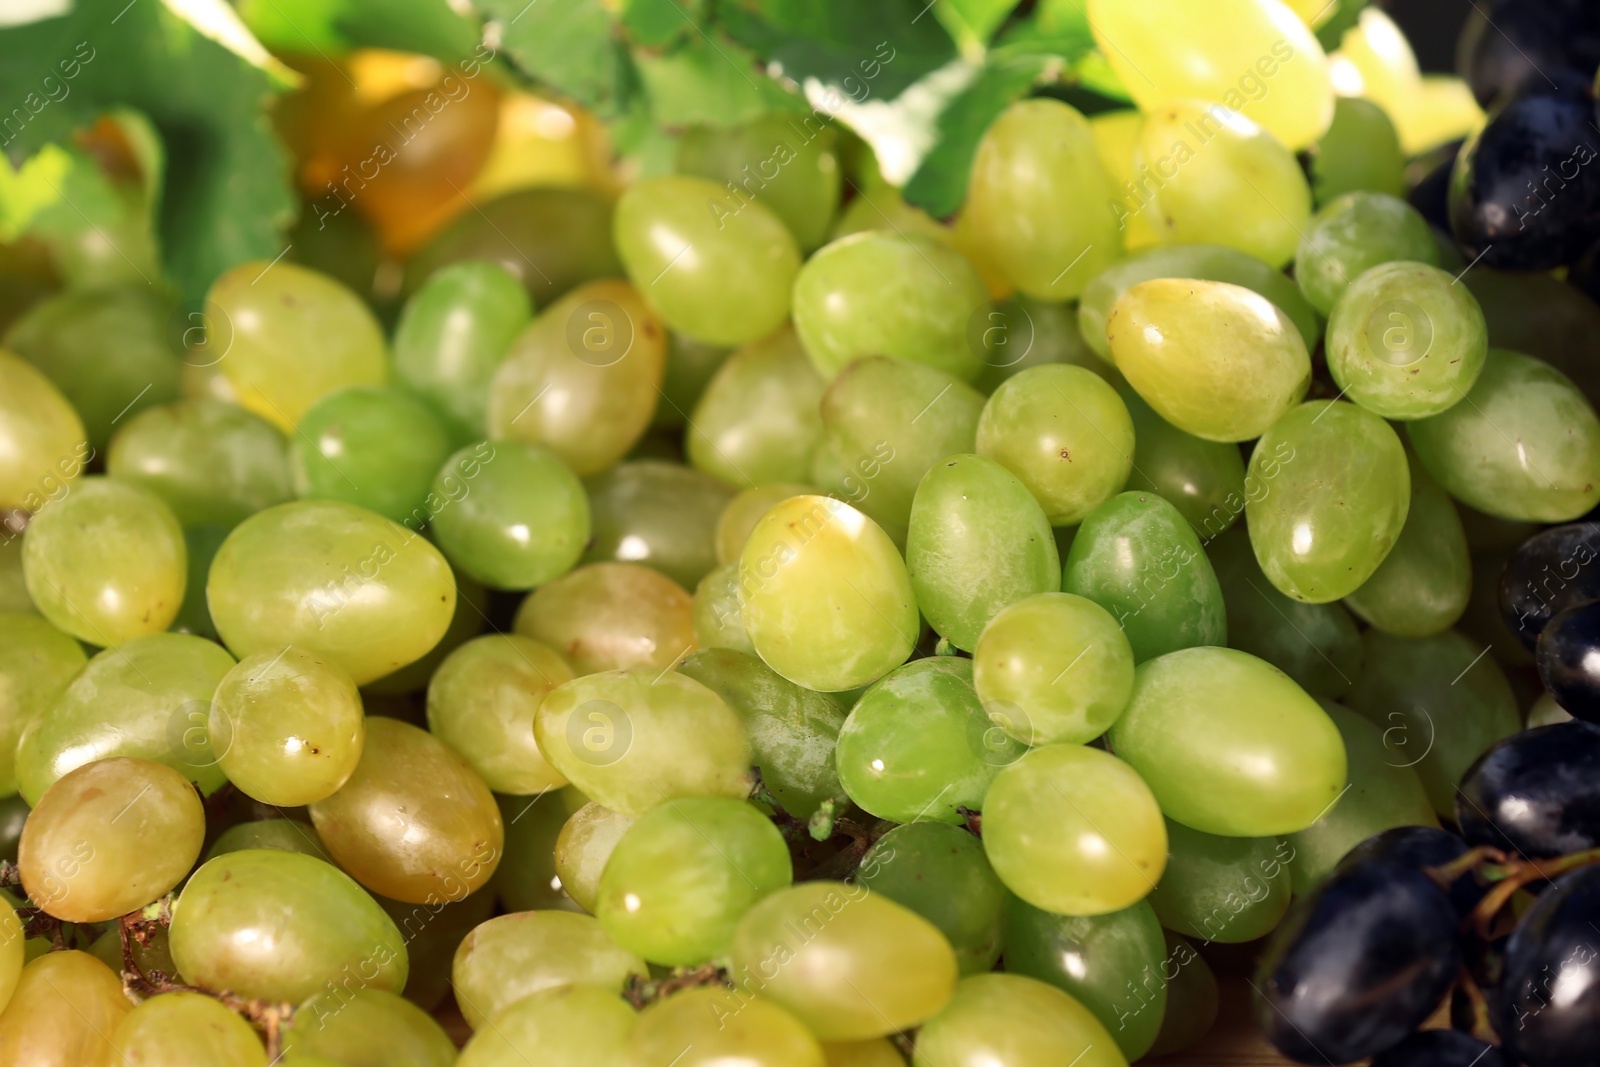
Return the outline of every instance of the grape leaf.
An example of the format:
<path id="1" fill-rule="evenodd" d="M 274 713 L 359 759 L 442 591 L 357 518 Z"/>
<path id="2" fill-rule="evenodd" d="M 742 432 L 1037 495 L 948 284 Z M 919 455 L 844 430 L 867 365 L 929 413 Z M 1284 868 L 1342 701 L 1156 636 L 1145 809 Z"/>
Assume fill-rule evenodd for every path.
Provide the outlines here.
<path id="1" fill-rule="evenodd" d="M 619 31 L 605 7 L 594 0 L 478 0 L 477 7 L 493 21 L 490 28 L 498 34 L 502 50 L 523 73 L 610 120 L 626 114 L 637 77 Z"/>
<path id="2" fill-rule="evenodd" d="M 706 0 L 625 0 L 621 16 L 621 22 L 630 39 L 637 44 L 652 47 L 660 47 L 700 35 L 698 27 L 704 22 Z"/>
<path id="3" fill-rule="evenodd" d="M 471 54 L 482 33 L 477 21 L 455 11 L 446 0 L 238 0 L 237 11 L 250 30 L 267 47 L 280 52 L 314 52 L 331 55 L 360 47 L 383 48 L 427 54 L 448 62 L 458 62 Z"/>
<path id="4" fill-rule="evenodd" d="M 954 38 L 965 47 L 975 45 L 981 48 L 1001 25 L 1011 10 L 1017 6 L 1017 0 L 938 0 L 935 12 Z"/>
<path id="5" fill-rule="evenodd" d="M 730 40 L 698 37 L 672 52 L 658 55 L 642 53 L 635 56 L 642 84 L 648 94 L 652 117 L 657 124 L 671 129 L 694 124 L 720 126 L 737 125 L 778 109 L 801 106 L 800 101 L 759 70 L 751 53 Z"/>

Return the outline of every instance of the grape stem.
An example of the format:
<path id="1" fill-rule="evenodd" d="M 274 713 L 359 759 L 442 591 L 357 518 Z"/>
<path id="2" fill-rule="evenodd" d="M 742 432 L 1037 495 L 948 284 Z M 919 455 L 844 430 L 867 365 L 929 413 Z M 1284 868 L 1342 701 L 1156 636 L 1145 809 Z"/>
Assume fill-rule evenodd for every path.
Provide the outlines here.
<path id="1" fill-rule="evenodd" d="M 1463 967 L 1457 979 L 1458 988 L 1465 994 L 1471 1006 L 1472 1014 L 1471 1035 L 1487 1044 L 1499 1045 L 1499 1038 L 1490 1020 L 1489 1007 L 1485 994 L 1467 969 Z"/>
<path id="2" fill-rule="evenodd" d="M 963 818 L 965 822 L 965 828 L 974 835 L 982 838 L 982 815 L 981 811 L 962 806 L 957 806 L 956 810 Z"/>
<path id="3" fill-rule="evenodd" d="M 1600 863 L 1600 848 L 1584 850 L 1557 857 L 1539 860 L 1508 857 L 1501 849 L 1479 845 L 1447 864 L 1427 869 L 1426 873 L 1447 891 L 1458 878 L 1471 874 L 1492 885 L 1465 921 L 1481 937 L 1490 939 L 1496 918 L 1519 890 L 1534 882 L 1550 880 L 1574 870 Z"/>
<path id="4" fill-rule="evenodd" d="M 677 968 L 666 979 L 652 980 L 637 974 L 630 974 L 622 995 L 638 1011 L 661 999 L 686 989 L 715 985 L 734 988 L 727 971 L 715 964 L 708 963 L 695 968 Z"/>

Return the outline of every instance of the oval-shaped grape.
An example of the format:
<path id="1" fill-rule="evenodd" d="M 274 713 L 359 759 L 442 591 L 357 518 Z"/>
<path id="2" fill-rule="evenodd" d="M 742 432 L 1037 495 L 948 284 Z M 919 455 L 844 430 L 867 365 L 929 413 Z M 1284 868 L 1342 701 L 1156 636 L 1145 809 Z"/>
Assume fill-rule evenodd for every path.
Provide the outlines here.
<path id="1" fill-rule="evenodd" d="M 62 496 L 65 482 L 77 477 L 94 453 L 87 440 L 83 424 L 69 402 L 42 373 L 12 353 L 0 350 L 0 507 L 21 508 L 37 513 L 48 500 Z"/>
<path id="2" fill-rule="evenodd" d="M 857 883 L 914 911 L 940 929 L 954 948 L 962 975 L 990 970 L 1002 951 L 1003 918 L 1010 896 L 987 862 L 980 840 L 966 829 L 935 822 L 920 822 L 896 827 L 877 840 L 863 858 L 857 872 Z"/>
<path id="3" fill-rule="evenodd" d="M 564 778 L 550 766 L 534 742 L 533 725 L 538 705 L 552 688 L 574 678 L 571 668 L 551 648 L 521 635 L 489 634 L 464 643 L 441 663 L 427 687 L 428 730 L 455 749 L 494 792 L 513 795 L 535 794 L 567 784 Z"/>
<path id="4" fill-rule="evenodd" d="M 722 988 L 696 988 L 657 1002 L 641 1014 L 630 1036 L 628 1064 L 640 1067 L 664 1067 L 675 1062 L 683 1067 L 710 1067 L 737 1062 L 742 1067 L 825 1067 L 823 1052 L 817 1040 L 793 1014 L 770 1002 L 752 999 L 744 1000 Z"/>
<path id="5" fill-rule="evenodd" d="M 694 466 L 730 484 L 739 486 L 802 481 L 808 476 L 811 452 L 823 436 L 819 404 L 825 385 L 793 330 L 784 330 L 739 349 L 716 371 L 692 412 L 685 438 L 685 454 Z"/>
<path id="6" fill-rule="evenodd" d="M 1409 454 L 1411 499 L 1407 517 L 1398 539 L 1378 569 L 1357 589 L 1346 596 L 1344 603 L 1367 623 L 1387 633 L 1413 637 L 1429 636 L 1452 627 L 1465 611 L 1472 592 L 1472 562 L 1464 528 L 1452 500 Z"/>
<path id="7" fill-rule="evenodd" d="M 492 1024 L 472 1035 L 455 1067 L 525 1067 L 537 1057 L 545 1067 L 583 1067 L 626 1062 L 628 1038 L 635 1021 L 635 1012 L 621 998 L 608 991 L 584 986 L 556 986 L 519 999 L 493 1018 Z"/>
<path id="8" fill-rule="evenodd" d="M 299 420 L 290 444 L 290 463 L 297 496 L 303 499 L 340 500 L 366 508 L 396 522 L 404 522 L 424 505 L 435 474 L 450 455 L 451 440 L 442 422 L 425 403 L 399 387 L 357 386 L 342 389 L 318 399 Z"/>
<path id="9" fill-rule="evenodd" d="M 580 907 L 592 914 L 595 910 L 599 884 L 604 868 L 617 844 L 635 820 L 590 801 L 571 815 L 561 827 L 554 846 L 553 863 L 562 887 Z"/>
<path id="10" fill-rule="evenodd" d="M 964 979 L 946 1008 L 927 1022 L 918 1035 L 912 1061 L 915 1067 L 984 1067 L 991 1064 L 1019 1065 L 1072 1064 L 1076 1067 L 1125 1067 L 1127 1062 L 1113 1037 L 1088 1008 L 1061 990 L 1031 978 L 1008 974 L 985 974 Z"/>
<path id="11" fill-rule="evenodd" d="M 0 613 L 0 790 L 17 791 L 16 758 L 17 742 L 26 727 L 44 713 L 88 661 L 81 644 L 37 615 Z"/>
<path id="12" fill-rule="evenodd" d="M 1312 188 L 1318 205 L 1325 205 L 1350 192 L 1371 192 L 1397 197 L 1404 196 L 1407 188 L 1404 172 L 1406 161 L 1395 126 L 1381 106 L 1366 98 L 1339 96 L 1335 103 L 1333 121 L 1317 144 L 1309 149 Z"/>
<path id="13" fill-rule="evenodd" d="M 179 991 L 155 996 L 138 1005 L 118 1023 L 109 1040 L 117 1054 L 105 1062 L 133 1067 L 258 1067 L 267 1067 L 266 1051 L 248 1022 L 218 1000 L 202 994 Z"/>
<path id="14" fill-rule="evenodd" d="M 1209 942 L 1232 944 L 1246 942 L 1263 936 L 1276 927 L 1290 904 L 1291 877 L 1288 862 L 1294 855 L 1293 847 L 1276 838 L 1221 837 L 1196 831 L 1170 820 L 1167 825 L 1170 852 L 1166 870 L 1149 900 L 1163 927 Z"/>
<path id="15" fill-rule="evenodd" d="M 70 951 L 48 952 L 26 965 L 4 1012 L 0 1014 L 0 1067 L 94 1067 L 120 1062 L 110 1038 L 120 1022 L 134 1007 L 123 991 L 121 980 L 103 962 L 83 952 Z"/>
<path id="16" fill-rule="evenodd" d="M 515 1002 L 558 986 L 596 987 L 613 994 L 620 992 L 630 974 L 646 974 L 644 961 L 612 941 L 596 918 L 560 911 L 528 911 L 499 916 L 478 926 L 460 943 L 451 966 L 452 983 L 467 1024 L 477 1030 Z"/>
<path id="17" fill-rule="evenodd" d="M 725 648 L 753 654 L 754 650 L 743 624 L 738 597 L 738 563 L 734 562 L 716 567 L 696 586 L 693 613 L 695 643 L 704 648 Z"/>
<path id="18" fill-rule="evenodd" d="M 823 244 L 840 201 L 841 172 L 833 131 L 772 114 L 738 126 L 690 128 L 678 146 L 678 171 L 735 187 L 740 200 L 748 197 L 767 206 L 787 227 L 804 253 Z"/>
<path id="19" fill-rule="evenodd" d="M 569 817 L 591 802 L 571 785 L 532 796 L 497 796 L 506 835 L 505 854 L 489 887 L 506 911 L 545 909 L 573 910 L 574 898 L 569 896 L 556 868 L 554 849 L 558 836 Z M 485 893 L 468 897 L 468 903 L 489 894 Z"/>
<path id="20" fill-rule="evenodd" d="M 1208 541 L 1232 526 L 1245 509 L 1245 466 L 1238 448 L 1231 444 L 1204 440 L 1175 427 L 1162 418 L 1131 389 L 1120 392 L 1133 422 L 1136 444 L 1127 489 L 1155 493 L 1174 505 L 1202 539 Z"/>
<path id="21" fill-rule="evenodd" d="M 316 1056 L 350 1067 L 450 1067 L 457 1061 L 457 1048 L 440 1024 L 418 1006 L 392 992 L 360 986 L 327 990 L 297 1006 L 293 1020 L 282 1032 L 282 1044 L 287 1063 L 294 1064 L 297 1056 Z"/>
<path id="22" fill-rule="evenodd" d="M 715 529 L 722 512 L 733 496 L 733 489 L 694 468 L 656 460 L 642 460 L 622 464 L 589 484 L 588 489 L 593 518 L 593 532 L 583 558 L 585 562 L 612 560 L 641 563 L 661 571 L 685 588 L 693 588 L 715 565 Z"/>
<path id="23" fill-rule="evenodd" d="M 664 670 L 694 648 L 691 596 L 673 581 L 651 568 L 632 563 L 597 563 L 581 567 L 537 589 L 519 607 L 514 624 L 515 631 L 545 643 L 560 653 L 580 676 L 608 670 L 637 668 Z"/>
<path id="24" fill-rule="evenodd" d="M 1329 315 L 1344 292 L 1365 272 L 1382 264 L 1405 261 L 1437 266 L 1439 259 L 1438 245 L 1424 217 L 1399 197 L 1374 193 L 1351 193 L 1328 203 L 1318 211 L 1301 240 L 1295 256 L 1295 277 L 1303 293 L 1320 314 Z"/>

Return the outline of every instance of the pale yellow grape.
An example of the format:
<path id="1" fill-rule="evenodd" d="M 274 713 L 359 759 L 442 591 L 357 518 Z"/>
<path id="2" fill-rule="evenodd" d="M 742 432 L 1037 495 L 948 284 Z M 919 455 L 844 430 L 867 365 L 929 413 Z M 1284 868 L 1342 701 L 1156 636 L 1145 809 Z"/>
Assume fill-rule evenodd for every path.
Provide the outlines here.
<path id="1" fill-rule="evenodd" d="M 0 1011 L 9 1003 L 16 989 L 25 961 L 25 939 L 21 922 L 9 900 L 0 899 Z"/>
<path id="2" fill-rule="evenodd" d="M 1282 0 L 1285 4 L 1309 26 L 1314 29 L 1325 23 L 1341 6 L 1338 0 Z"/>
<path id="3" fill-rule="evenodd" d="M 123 991 L 121 981 L 104 963 L 82 951 L 49 952 L 26 965 L 5 1011 L 0 1014 L 0 1067 L 117 1067 L 121 1063 L 109 1039 L 123 1017 L 134 1009 Z"/>
<path id="4" fill-rule="evenodd" d="M 803 1024 L 782 1008 L 764 1000 L 741 1000 L 721 987 L 700 987 L 662 999 L 641 1013 L 630 1037 L 628 1067 L 780 1067 L 826 1067 L 822 1048 Z"/>
<path id="5" fill-rule="evenodd" d="M 532 592 L 519 608 L 514 620 L 514 632 L 536 639 L 560 653 L 579 676 L 607 670 L 641 668 L 664 670 L 694 648 L 692 596 L 679 585 L 653 568 L 633 563 L 604 562 L 582 566 Z"/>
<path id="6" fill-rule="evenodd" d="M 261 1042 L 245 1019 L 218 1000 L 200 993 L 172 992 L 147 999 L 122 1019 L 109 1038 L 116 1051 L 105 1067 L 267 1067 L 268 1060 Z"/>
<path id="7" fill-rule="evenodd" d="M 615 812 L 591 801 L 571 815 L 561 829 L 554 847 L 554 866 L 563 888 L 582 908 L 593 913 L 601 875 L 614 847 L 634 821 L 632 817 Z"/>
<path id="8" fill-rule="evenodd" d="M 21 508 L 34 512 L 66 492 L 68 483 L 82 472 L 85 463 L 92 454 L 83 425 L 76 411 L 50 380 L 26 361 L 0 349 L 0 508 Z"/>
<path id="9" fill-rule="evenodd" d="M 560 986 L 594 987 L 618 994 L 630 974 L 647 974 L 645 962 L 614 943 L 594 917 L 561 911 L 528 911 L 499 916 L 476 927 L 460 944 L 451 963 L 452 983 L 464 1018 L 475 1030 L 522 998 Z"/>
<path id="10" fill-rule="evenodd" d="M 824 1043 L 822 1047 L 827 1067 L 904 1067 L 905 1061 L 896 1047 L 887 1037 L 865 1041 Z"/>
<path id="11" fill-rule="evenodd" d="M 1159 245 L 1152 219 L 1153 213 L 1142 210 L 1133 193 L 1134 170 L 1138 139 L 1144 123 L 1143 115 L 1136 109 L 1103 112 L 1089 118 L 1089 123 L 1100 158 L 1113 183 L 1113 202 L 1124 249 L 1131 252 Z"/>
<path id="12" fill-rule="evenodd" d="M 1451 141 L 1470 136 L 1482 128 L 1486 121 L 1486 115 L 1467 84 L 1459 78 L 1442 75 L 1424 75 L 1421 81 L 1420 90 L 1399 118 L 1397 125 L 1403 148 L 1408 155 L 1418 155 Z"/>
<path id="13" fill-rule="evenodd" d="M 1408 111 L 1415 106 L 1422 92 L 1422 78 L 1417 59 L 1403 33 L 1390 17 L 1377 7 L 1365 7 L 1356 25 L 1346 30 L 1333 59 L 1354 74 L 1354 80 L 1348 86 L 1341 84 L 1341 93 L 1365 97 L 1382 107 L 1394 122 L 1404 144 Z M 1349 78 L 1350 74 L 1341 74 L 1341 78 Z"/>
<path id="14" fill-rule="evenodd" d="M 628 1037 L 635 1023 L 635 1012 L 618 996 L 603 989 L 576 985 L 556 986 L 521 998 L 501 1012 L 467 1042 L 456 1067 L 608 1067 L 625 1063 Z"/>
<path id="15" fill-rule="evenodd" d="M 947 1007 L 924 1025 L 916 1039 L 913 1067 L 1124 1067 L 1126 1062 L 1115 1040 L 1089 1009 L 1063 991 L 1032 978 L 1007 974 L 982 974 L 964 979 Z"/>
<path id="16" fill-rule="evenodd" d="M 780 482 L 760 485 L 743 490 L 728 503 L 719 517 L 715 537 L 715 548 L 719 564 L 737 563 L 750 534 L 763 515 L 778 503 L 791 497 L 818 493 L 814 487 L 798 483 Z"/>

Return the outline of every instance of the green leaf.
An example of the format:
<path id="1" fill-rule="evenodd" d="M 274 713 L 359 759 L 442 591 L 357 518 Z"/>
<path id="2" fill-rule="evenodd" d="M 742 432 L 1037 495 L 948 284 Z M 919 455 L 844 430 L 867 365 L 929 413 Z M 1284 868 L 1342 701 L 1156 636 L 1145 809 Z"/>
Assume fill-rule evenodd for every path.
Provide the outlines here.
<path id="1" fill-rule="evenodd" d="M 470 56 L 482 33 L 477 21 L 455 11 L 446 0 L 237 0 L 238 15 L 261 42 L 275 51 L 295 53 L 313 52 L 336 54 L 363 46 L 423 53 L 451 63 Z"/>
<path id="2" fill-rule="evenodd" d="M 676 128 L 697 124 L 720 126 L 738 125 L 778 109 L 801 106 L 798 98 L 788 93 L 759 69 L 749 51 L 729 40 L 699 37 L 664 55 L 637 54 L 636 61 L 654 120 L 663 127 Z"/>
<path id="3" fill-rule="evenodd" d="M 272 77 L 201 33 L 163 5 L 145 0 L 128 5 L 81 0 L 70 14 L 0 31 L 0 100 L 19 102 L 8 123 L 0 123 L 0 141 L 17 159 L 92 123 L 101 113 L 127 107 L 145 114 L 160 137 L 167 158 L 182 163 L 167 169 L 156 222 L 165 271 L 184 296 L 198 302 L 215 277 L 241 260 L 274 257 L 285 248 L 281 233 L 294 212 L 287 159 L 272 130 L 264 109 L 275 87 Z"/>
<path id="4" fill-rule="evenodd" d="M 659 47 L 692 37 L 699 37 L 699 28 L 705 17 L 705 0 L 625 0 L 620 21 L 630 39 L 638 45 Z"/>
<path id="5" fill-rule="evenodd" d="M 1367 6 L 1367 0 L 1329 0 L 1337 5 L 1337 10 L 1315 32 L 1325 51 L 1331 52 L 1341 47 L 1345 32 L 1357 25 L 1361 11 Z"/>
<path id="6" fill-rule="evenodd" d="M 478 8 L 493 21 L 491 29 L 497 30 L 502 49 L 523 73 L 596 112 L 602 118 L 616 118 L 626 113 L 635 75 L 617 26 L 603 6 L 595 0 L 478 0 Z"/>
<path id="7" fill-rule="evenodd" d="M 990 38 L 1017 4 L 1018 0 L 938 0 L 935 13 L 966 52 L 968 46 L 975 45 L 980 49 Z"/>
<path id="8" fill-rule="evenodd" d="M 935 121 L 936 141 L 902 191 L 906 201 L 941 219 L 954 213 L 964 200 L 973 161 L 980 140 L 994 120 L 1011 104 L 1029 93 L 1030 89 L 1052 69 L 1053 61 L 1046 56 L 1016 56 L 993 59 L 962 92 L 953 97 Z"/>
<path id="9" fill-rule="evenodd" d="M 996 47 L 1007 52 L 1056 55 L 1072 63 L 1094 48 L 1095 44 L 1083 6 L 1084 0 L 1043 0 L 1026 19 L 1009 28 Z"/>

